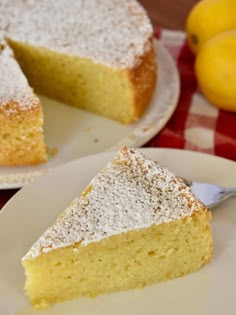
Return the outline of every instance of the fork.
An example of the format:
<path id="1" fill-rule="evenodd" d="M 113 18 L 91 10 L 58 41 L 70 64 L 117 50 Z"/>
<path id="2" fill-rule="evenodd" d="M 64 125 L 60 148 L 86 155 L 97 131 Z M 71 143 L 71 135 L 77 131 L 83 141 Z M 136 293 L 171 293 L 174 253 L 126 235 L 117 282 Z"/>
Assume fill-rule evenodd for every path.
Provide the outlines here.
<path id="1" fill-rule="evenodd" d="M 206 206 L 207 208 L 211 209 L 217 206 L 224 201 L 232 197 L 236 196 L 236 187 L 228 188 L 204 182 L 200 182 L 188 180 L 184 178 L 182 178 L 185 184 L 190 187 L 195 196 L 199 198 Z"/>

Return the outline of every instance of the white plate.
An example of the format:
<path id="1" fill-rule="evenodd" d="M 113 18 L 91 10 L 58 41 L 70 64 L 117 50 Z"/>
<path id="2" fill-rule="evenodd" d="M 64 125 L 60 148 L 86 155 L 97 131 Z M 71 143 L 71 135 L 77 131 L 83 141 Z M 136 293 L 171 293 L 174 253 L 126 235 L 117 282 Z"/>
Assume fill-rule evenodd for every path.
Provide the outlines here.
<path id="1" fill-rule="evenodd" d="M 8 203 L 0 213 L 0 315 L 36 315 L 40 314 L 57 315 L 75 315 L 79 314 L 88 315 L 141 315 L 145 314 L 154 315 L 158 314 L 169 315 L 223 315 L 236 315 L 236 303 L 235 299 L 236 287 L 236 199 L 229 200 L 213 212 L 214 256 L 213 261 L 197 272 L 181 278 L 146 287 L 140 290 L 133 290 L 100 296 L 95 299 L 82 299 L 61 303 L 44 312 L 37 312 L 32 309 L 24 295 L 23 289 L 24 283 L 24 274 L 20 259 L 44 230 L 54 222 L 56 218 L 75 196 L 81 192 L 95 174 L 113 157 L 115 153 L 107 152 L 73 161 L 58 168 L 38 178 L 32 183 L 22 188 Z M 170 149 L 139 149 L 151 158 L 157 160 L 182 176 L 229 186 L 236 186 L 236 164 L 228 160 L 204 154 Z"/>
<path id="2" fill-rule="evenodd" d="M 45 136 L 46 142 L 49 148 L 56 148 L 59 153 L 50 158 L 46 164 L 38 166 L 20 167 L 0 167 L 0 189 L 16 188 L 21 187 L 26 183 L 31 181 L 42 172 L 83 156 L 105 151 L 112 151 L 119 148 L 124 144 L 129 146 L 136 147 L 143 145 L 162 129 L 173 113 L 176 107 L 179 96 L 179 75 L 174 61 L 168 51 L 159 43 L 157 43 L 158 61 L 158 78 L 156 88 L 151 103 L 144 116 L 137 122 L 128 126 L 119 123 L 87 112 L 70 107 L 44 97 L 40 97 L 44 106 L 45 118 Z"/>

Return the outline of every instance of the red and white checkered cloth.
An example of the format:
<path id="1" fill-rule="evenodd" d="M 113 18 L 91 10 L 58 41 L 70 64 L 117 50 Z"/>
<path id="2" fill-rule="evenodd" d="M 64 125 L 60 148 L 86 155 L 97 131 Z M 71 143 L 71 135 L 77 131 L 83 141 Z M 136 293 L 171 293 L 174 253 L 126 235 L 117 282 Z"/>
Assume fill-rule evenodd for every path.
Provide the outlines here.
<path id="1" fill-rule="evenodd" d="M 199 91 L 194 71 L 194 56 L 189 49 L 186 43 L 185 32 L 162 30 L 157 29 L 155 33 L 156 36 L 169 51 L 176 61 L 177 67 L 180 73 L 181 85 L 181 92 L 179 101 L 175 112 L 170 120 L 160 133 L 159 133 L 146 145 L 150 147 L 165 147 L 191 150 L 203 152 L 223 157 L 236 161 L 236 114 L 220 110 L 210 104 Z"/>

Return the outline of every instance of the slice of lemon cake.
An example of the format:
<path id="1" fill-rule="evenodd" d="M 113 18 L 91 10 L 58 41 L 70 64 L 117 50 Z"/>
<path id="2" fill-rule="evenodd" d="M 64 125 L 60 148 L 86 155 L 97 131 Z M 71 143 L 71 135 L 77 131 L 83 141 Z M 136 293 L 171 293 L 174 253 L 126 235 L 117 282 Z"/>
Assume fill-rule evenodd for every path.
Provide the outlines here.
<path id="1" fill-rule="evenodd" d="M 0 126 L 0 165 L 36 164 L 40 162 L 45 162 L 47 157 L 46 148 L 43 137 L 43 118 L 42 107 L 39 99 L 33 92 L 19 66 L 15 60 L 10 47 L 4 47 L 3 43 L 0 49 Z"/>
<path id="2" fill-rule="evenodd" d="M 210 214 L 204 205 L 194 197 L 190 190 L 183 182 L 164 167 L 155 162 L 147 159 L 140 153 L 132 149 L 123 147 L 115 159 L 108 164 L 91 182 L 79 198 L 78 196 L 57 220 L 37 241 L 22 260 L 26 275 L 26 281 L 25 288 L 28 296 L 34 306 L 38 308 L 44 308 L 52 303 L 84 296 L 94 296 L 104 293 L 135 288 L 181 276 L 197 270 L 204 264 L 210 261 L 212 256 L 212 236 L 209 224 Z"/>

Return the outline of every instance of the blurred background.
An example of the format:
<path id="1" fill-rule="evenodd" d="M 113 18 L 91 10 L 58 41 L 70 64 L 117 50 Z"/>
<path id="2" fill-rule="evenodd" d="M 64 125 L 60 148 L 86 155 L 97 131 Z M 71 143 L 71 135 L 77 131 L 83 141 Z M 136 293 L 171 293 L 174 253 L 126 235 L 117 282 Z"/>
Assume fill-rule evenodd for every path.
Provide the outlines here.
<path id="1" fill-rule="evenodd" d="M 148 13 L 151 19 L 154 26 L 158 26 L 160 27 L 167 28 L 175 30 L 183 30 L 185 25 L 186 18 L 193 5 L 199 1 L 195 0 L 182 0 L 178 1 L 168 0 L 138 0 L 144 6 Z"/>

